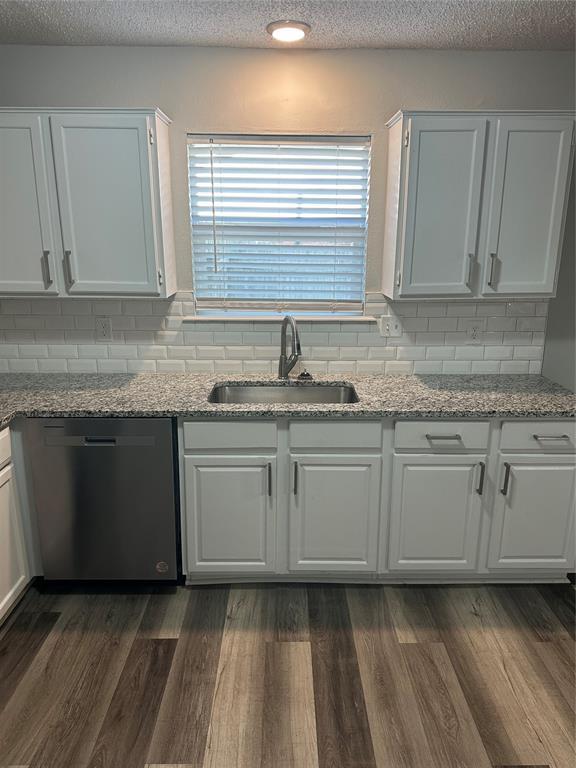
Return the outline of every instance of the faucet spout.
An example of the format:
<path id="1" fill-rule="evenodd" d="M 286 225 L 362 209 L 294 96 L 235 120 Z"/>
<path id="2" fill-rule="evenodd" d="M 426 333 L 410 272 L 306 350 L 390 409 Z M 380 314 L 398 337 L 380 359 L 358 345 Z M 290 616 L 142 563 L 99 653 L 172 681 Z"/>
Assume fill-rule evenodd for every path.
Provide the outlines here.
<path id="1" fill-rule="evenodd" d="M 301 355 L 301 348 L 299 335 L 295 319 L 292 315 L 288 315 L 283 318 L 281 329 L 281 344 L 278 374 L 278 378 L 284 380 L 288 379 L 288 375 L 296 364 Z M 287 357 L 287 332 L 289 326 L 291 330 L 291 353 Z"/>

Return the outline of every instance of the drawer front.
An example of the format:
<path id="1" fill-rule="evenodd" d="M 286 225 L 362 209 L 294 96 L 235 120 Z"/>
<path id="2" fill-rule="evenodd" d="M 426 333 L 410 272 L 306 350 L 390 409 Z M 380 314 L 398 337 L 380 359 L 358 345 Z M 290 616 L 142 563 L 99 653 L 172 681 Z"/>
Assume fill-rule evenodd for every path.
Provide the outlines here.
<path id="1" fill-rule="evenodd" d="M 275 421 L 257 421 L 247 420 L 242 422 L 203 421 L 193 421 L 185 422 L 183 426 L 184 438 L 184 449 L 189 450 L 252 449 L 276 449 L 277 443 L 277 431 Z"/>
<path id="2" fill-rule="evenodd" d="M 408 421 L 395 424 L 395 448 L 405 450 L 431 450 L 437 452 L 464 450 L 475 450 L 487 448 L 489 435 L 489 422 L 418 421 Z"/>
<path id="3" fill-rule="evenodd" d="M 291 422 L 289 428 L 290 447 L 296 449 L 369 449 L 380 450 L 382 445 L 382 426 L 380 422 L 365 421 L 349 421 L 345 420 L 334 422 L 318 419 L 312 421 L 308 420 L 296 421 Z"/>
<path id="4" fill-rule="evenodd" d="M 6 464 L 10 461 L 11 457 L 10 429 L 5 429 L 0 432 L 0 468 Z"/>
<path id="5" fill-rule="evenodd" d="M 508 422 L 503 424 L 501 436 L 501 450 L 523 450 L 555 453 L 560 452 L 576 452 L 576 423 L 572 421 L 538 421 L 527 422 Z"/>

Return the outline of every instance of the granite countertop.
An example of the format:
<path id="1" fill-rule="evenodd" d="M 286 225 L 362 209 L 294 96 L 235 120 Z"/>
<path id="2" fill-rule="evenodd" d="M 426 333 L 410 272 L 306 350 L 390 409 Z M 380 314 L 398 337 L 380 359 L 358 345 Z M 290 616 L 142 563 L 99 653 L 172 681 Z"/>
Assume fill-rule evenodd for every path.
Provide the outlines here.
<path id="1" fill-rule="evenodd" d="M 195 417 L 290 416 L 373 418 L 379 417 L 414 418 L 535 417 L 574 418 L 576 410 L 576 395 L 539 375 L 464 375 L 350 376 L 345 380 L 355 385 L 360 402 L 351 404 L 209 404 L 207 397 L 214 383 L 238 381 L 274 383 L 273 377 L 243 376 L 241 380 L 222 375 L 172 374 L 1 374 L 0 379 L 0 429 L 19 416 L 90 417 L 133 417 L 186 416 Z M 335 380 L 320 375 L 315 381 L 327 385 Z"/>

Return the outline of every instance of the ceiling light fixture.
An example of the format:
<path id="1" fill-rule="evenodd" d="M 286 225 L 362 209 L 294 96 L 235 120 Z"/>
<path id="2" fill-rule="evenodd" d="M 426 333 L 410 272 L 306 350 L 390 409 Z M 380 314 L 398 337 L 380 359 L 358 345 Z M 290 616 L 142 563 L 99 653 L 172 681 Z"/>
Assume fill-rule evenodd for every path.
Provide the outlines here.
<path id="1" fill-rule="evenodd" d="M 275 40 L 285 43 L 290 43 L 300 41 L 311 31 L 311 27 L 307 23 L 296 21 L 284 20 L 286 21 L 276 21 L 267 25 L 266 30 Z"/>

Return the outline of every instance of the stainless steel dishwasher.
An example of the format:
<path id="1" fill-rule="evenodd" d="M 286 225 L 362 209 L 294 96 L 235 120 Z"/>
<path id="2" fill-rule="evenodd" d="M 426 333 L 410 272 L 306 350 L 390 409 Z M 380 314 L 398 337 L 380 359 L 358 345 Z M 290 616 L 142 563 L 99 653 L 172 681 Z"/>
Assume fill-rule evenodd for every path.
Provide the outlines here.
<path id="1" fill-rule="evenodd" d="M 177 578 L 177 546 L 174 480 L 172 424 L 170 419 L 48 418 L 32 418 L 27 421 L 26 447 L 33 484 L 44 578 L 52 580 L 168 580 Z"/>

